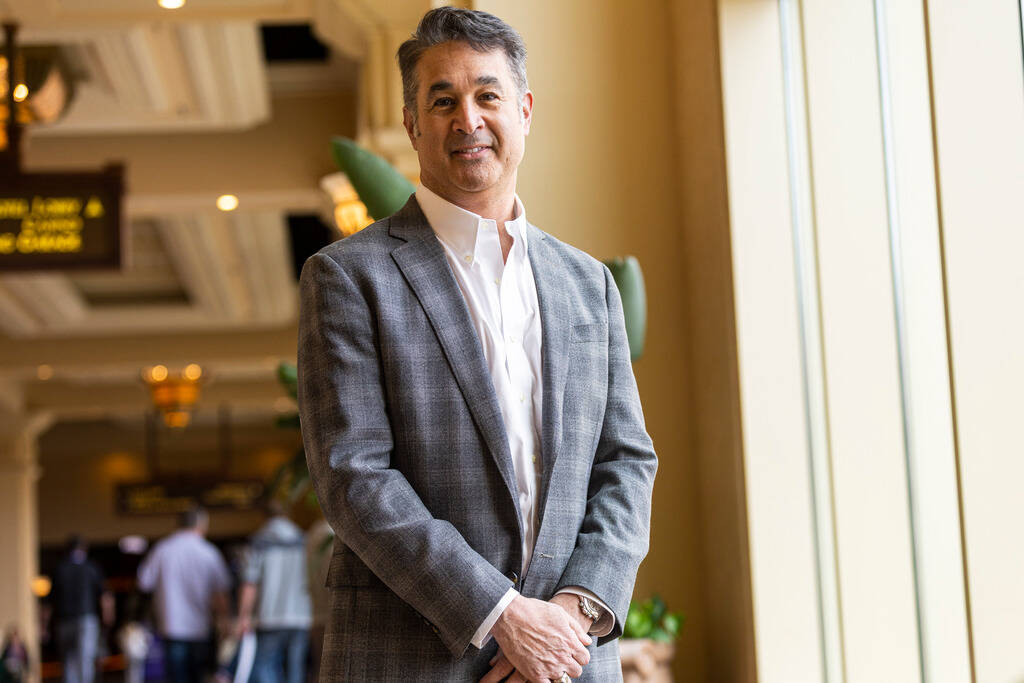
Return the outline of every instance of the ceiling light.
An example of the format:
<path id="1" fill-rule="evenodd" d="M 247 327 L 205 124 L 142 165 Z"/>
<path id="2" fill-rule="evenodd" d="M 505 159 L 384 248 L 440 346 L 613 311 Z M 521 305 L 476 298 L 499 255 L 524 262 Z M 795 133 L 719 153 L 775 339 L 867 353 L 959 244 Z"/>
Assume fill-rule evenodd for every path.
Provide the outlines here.
<path id="1" fill-rule="evenodd" d="M 232 211 L 238 207 L 239 201 L 235 195 L 225 194 L 218 197 L 216 204 L 219 209 L 223 211 Z"/>
<path id="2" fill-rule="evenodd" d="M 31 589 L 36 597 L 43 598 L 50 594 L 52 587 L 52 582 L 50 578 L 44 575 L 38 575 L 31 582 Z"/>
<path id="3" fill-rule="evenodd" d="M 198 364 L 190 364 L 184 370 L 171 374 L 166 366 L 159 365 L 148 368 L 142 372 L 142 379 L 149 389 L 153 404 L 162 416 L 165 424 L 173 428 L 184 428 L 189 424 L 192 412 L 195 408 L 200 396 L 202 370 Z"/>
<path id="4" fill-rule="evenodd" d="M 13 92 L 13 97 L 16 102 L 23 102 L 27 98 L 29 93 L 28 88 L 24 83 L 16 85 Z"/>
<path id="5" fill-rule="evenodd" d="M 180 8 L 185 4 L 185 0 L 158 0 L 159 6 L 166 9 L 176 9 Z"/>
<path id="6" fill-rule="evenodd" d="M 50 365 L 42 364 L 37 367 L 37 375 L 38 379 L 43 381 L 48 380 L 52 378 L 54 373 L 53 369 Z"/>

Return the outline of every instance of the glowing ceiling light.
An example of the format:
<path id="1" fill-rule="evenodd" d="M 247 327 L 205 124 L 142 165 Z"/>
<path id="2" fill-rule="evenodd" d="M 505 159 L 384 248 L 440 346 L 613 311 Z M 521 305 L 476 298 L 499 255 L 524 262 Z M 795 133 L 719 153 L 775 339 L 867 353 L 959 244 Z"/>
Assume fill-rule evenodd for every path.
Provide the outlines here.
<path id="1" fill-rule="evenodd" d="M 14 88 L 13 95 L 15 102 L 22 102 L 27 98 L 29 93 L 27 85 L 23 84 L 19 84 Z"/>
<path id="2" fill-rule="evenodd" d="M 239 204 L 239 200 L 235 195 L 225 194 L 218 197 L 216 204 L 219 209 L 223 211 L 231 211 L 237 208 Z"/>
<path id="3" fill-rule="evenodd" d="M 50 365 L 42 364 L 37 367 L 37 375 L 38 379 L 43 381 L 48 380 L 52 378 L 54 373 L 53 369 Z"/>
<path id="4" fill-rule="evenodd" d="M 168 378 L 168 371 L 166 367 L 162 365 L 158 365 L 149 369 L 148 374 L 152 381 L 161 382 Z"/>
<path id="5" fill-rule="evenodd" d="M 185 0 L 158 0 L 159 6 L 166 9 L 176 9 L 180 8 L 185 4 Z"/>
<path id="6" fill-rule="evenodd" d="M 194 381 L 200 378 L 202 371 L 201 367 L 197 364 L 188 364 L 183 371 L 183 375 L 186 379 Z"/>
<path id="7" fill-rule="evenodd" d="M 37 597 L 42 598 L 48 596 L 52 588 L 52 582 L 50 578 L 44 575 L 38 575 L 31 582 L 31 590 Z"/>

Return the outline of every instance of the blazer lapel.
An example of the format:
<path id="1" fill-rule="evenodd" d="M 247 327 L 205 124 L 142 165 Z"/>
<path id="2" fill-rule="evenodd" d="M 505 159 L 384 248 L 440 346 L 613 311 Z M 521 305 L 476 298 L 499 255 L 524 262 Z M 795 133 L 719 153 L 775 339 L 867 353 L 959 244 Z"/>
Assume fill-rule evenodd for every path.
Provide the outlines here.
<path id="1" fill-rule="evenodd" d="M 563 401 L 567 377 L 567 357 L 572 315 L 570 300 L 563 282 L 566 271 L 561 258 L 547 241 L 547 234 L 529 224 L 528 252 L 537 289 L 542 327 L 542 352 L 543 418 L 541 439 L 542 453 L 542 473 L 539 515 L 542 523 L 551 477 L 557 457 L 561 450 Z"/>
<path id="2" fill-rule="evenodd" d="M 522 529 L 516 480 L 501 411 L 480 343 L 463 296 L 448 265 L 443 248 L 434 234 L 413 195 L 402 209 L 391 218 L 390 235 L 407 241 L 390 253 L 403 273 L 430 321 L 475 421 L 489 448 L 510 493 Z"/>

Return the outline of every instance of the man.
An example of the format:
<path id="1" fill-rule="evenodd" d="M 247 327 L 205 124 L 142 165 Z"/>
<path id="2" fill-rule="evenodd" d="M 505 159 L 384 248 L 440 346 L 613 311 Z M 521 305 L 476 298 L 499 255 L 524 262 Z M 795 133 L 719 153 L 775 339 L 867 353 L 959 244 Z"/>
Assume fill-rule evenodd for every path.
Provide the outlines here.
<path id="1" fill-rule="evenodd" d="M 306 675 L 306 662 L 309 646 L 312 617 L 307 580 L 305 537 L 301 529 L 284 514 L 283 506 L 272 500 L 266 506 L 269 519 L 252 538 L 251 554 L 244 573 L 244 582 L 240 591 L 238 632 L 251 631 L 254 611 L 257 619 L 257 646 L 253 673 L 255 683 L 304 683 Z"/>
<path id="2" fill-rule="evenodd" d="M 421 184 L 401 211 L 313 255 L 302 268 L 299 346 L 299 402 L 307 459 L 319 501 L 338 538 L 327 581 L 332 593 L 332 613 L 324 645 L 322 681 L 621 680 L 617 645 L 639 563 L 647 551 L 651 491 L 656 465 L 631 368 L 619 294 L 607 267 L 529 224 L 514 187 L 532 117 L 533 96 L 527 88 L 523 42 L 511 27 L 483 12 L 445 7 L 428 12 L 398 54 L 405 94 L 405 126 L 421 165 Z"/>
<path id="3" fill-rule="evenodd" d="M 196 507 L 182 513 L 177 531 L 155 545 L 138 569 L 138 586 L 142 592 L 155 592 L 154 599 L 157 616 L 158 630 L 164 641 L 169 676 L 172 683 L 201 683 L 211 660 L 211 612 L 222 622 L 227 615 L 227 592 L 231 585 L 231 578 L 224 560 L 215 546 L 204 538 L 208 527 L 208 516 L 204 509 Z"/>
<path id="4" fill-rule="evenodd" d="M 56 622 L 56 632 L 62 661 L 63 681 L 70 683 L 91 683 L 94 679 L 100 634 L 100 622 L 101 610 L 103 625 L 110 626 L 114 619 L 114 599 L 112 594 L 104 588 L 103 573 L 97 564 L 88 558 L 88 547 L 82 536 L 75 534 L 68 539 L 66 556 L 57 566 L 52 579 L 51 603 Z"/>

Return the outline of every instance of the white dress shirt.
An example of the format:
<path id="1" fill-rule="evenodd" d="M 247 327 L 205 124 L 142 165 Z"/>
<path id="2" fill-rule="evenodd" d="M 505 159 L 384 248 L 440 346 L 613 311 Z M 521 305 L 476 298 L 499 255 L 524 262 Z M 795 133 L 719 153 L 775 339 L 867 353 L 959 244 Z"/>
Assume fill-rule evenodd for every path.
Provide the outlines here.
<path id="1" fill-rule="evenodd" d="M 456 206 L 421 185 L 416 190 L 417 201 L 444 249 L 448 263 L 467 304 L 472 323 L 478 335 L 502 414 L 513 463 L 523 526 L 523 561 L 521 575 L 525 576 L 530 564 L 538 530 L 541 465 L 540 437 L 542 421 L 541 323 L 536 286 L 528 254 L 527 225 L 523 203 L 515 196 L 515 218 L 503 224 L 513 243 L 506 260 L 503 255 L 496 222 Z M 491 629 L 504 609 L 518 594 L 513 587 L 501 599 L 475 633 L 472 641 L 478 648 L 488 641 Z M 573 586 L 560 590 L 589 597 L 600 607 L 603 616 L 591 626 L 591 634 L 604 635 L 612 631 L 613 619 L 607 606 L 586 589 Z"/>

